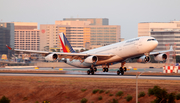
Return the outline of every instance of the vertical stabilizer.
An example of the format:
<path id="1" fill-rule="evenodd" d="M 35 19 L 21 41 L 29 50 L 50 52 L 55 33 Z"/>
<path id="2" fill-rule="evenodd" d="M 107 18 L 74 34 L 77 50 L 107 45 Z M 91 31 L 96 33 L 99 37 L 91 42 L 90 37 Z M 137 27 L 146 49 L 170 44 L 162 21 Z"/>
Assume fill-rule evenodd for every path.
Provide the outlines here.
<path id="1" fill-rule="evenodd" d="M 59 37 L 63 50 L 63 52 L 75 52 L 67 39 L 64 34 L 65 33 L 60 32 L 62 33 L 59 33 Z"/>

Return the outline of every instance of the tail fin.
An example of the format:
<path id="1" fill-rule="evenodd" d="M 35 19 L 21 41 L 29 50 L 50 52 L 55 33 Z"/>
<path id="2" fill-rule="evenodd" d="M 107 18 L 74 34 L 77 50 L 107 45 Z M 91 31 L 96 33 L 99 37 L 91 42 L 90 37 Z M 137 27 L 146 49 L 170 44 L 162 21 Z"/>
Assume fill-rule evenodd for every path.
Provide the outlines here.
<path id="1" fill-rule="evenodd" d="M 60 32 L 62 33 L 59 33 L 59 37 L 63 50 L 63 52 L 75 52 L 70 44 L 64 34 L 65 33 Z"/>
<path id="2" fill-rule="evenodd" d="M 13 49 L 6 44 L 6 47 L 10 50 L 11 50 Z"/>

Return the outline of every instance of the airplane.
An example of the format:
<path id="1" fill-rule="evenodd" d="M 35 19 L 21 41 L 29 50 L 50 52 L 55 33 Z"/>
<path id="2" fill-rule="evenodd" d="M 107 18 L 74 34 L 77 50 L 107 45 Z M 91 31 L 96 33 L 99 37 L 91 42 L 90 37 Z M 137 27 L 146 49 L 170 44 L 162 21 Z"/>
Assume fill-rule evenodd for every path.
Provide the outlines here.
<path id="1" fill-rule="evenodd" d="M 63 60 L 66 63 L 73 66 L 83 68 L 90 68 L 87 72 L 88 75 L 92 74 L 93 75 L 97 70 L 96 66 L 97 66 L 101 65 L 103 69 L 103 72 L 108 72 L 109 70 L 109 65 L 112 65 L 117 63 L 121 63 L 121 67 L 117 71 L 117 75 L 124 75 L 124 72 L 128 69 L 124 66 L 128 58 L 138 58 L 137 62 L 143 62 L 145 63 L 150 61 L 150 55 L 153 55 L 155 60 L 158 61 L 163 61 L 167 59 L 167 55 L 164 53 L 168 52 L 173 51 L 172 46 L 171 46 L 169 50 L 167 50 L 156 52 L 151 52 L 157 47 L 158 43 L 158 42 L 154 37 L 146 36 L 139 37 L 121 42 L 119 42 L 101 47 L 82 52 L 78 53 L 75 52 L 67 39 L 64 34 L 65 33 L 59 33 L 59 37 L 63 50 L 63 52 L 53 52 L 43 51 L 27 50 L 13 49 L 10 47 L 6 45 L 8 49 L 20 52 L 31 53 L 35 53 L 45 55 L 45 60 L 49 61 L 53 61 L 59 59 Z"/>

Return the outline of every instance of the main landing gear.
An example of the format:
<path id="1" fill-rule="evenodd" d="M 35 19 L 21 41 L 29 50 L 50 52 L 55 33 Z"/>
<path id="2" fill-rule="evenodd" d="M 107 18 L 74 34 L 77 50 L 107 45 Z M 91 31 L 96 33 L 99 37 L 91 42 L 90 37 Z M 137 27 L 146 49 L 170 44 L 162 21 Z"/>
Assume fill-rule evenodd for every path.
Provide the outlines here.
<path id="1" fill-rule="evenodd" d="M 117 69 L 117 74 L 118 76 L 121 72 L 121 75 L 124 75 L 124 71 L 125 73 L 127 69 L 125 68 L 127 67 L 120 67 L 118 71 Z"/>
<path id="2" fill-rule="evenodd" d="M 121 68 L 120 66 L 119 70 L 117 70 L 117 74 L 118 76 L 121 72 L 121 75 L 125 75 L 124 74 L 125 71 L 126 73 L 127 69 L 128 68 L 124 67 L 125 62 L 122 62 L 121 64 Z"/>
<path id="3" fill-rule="evenodd" d="M 110 70 L 107 68 L 103 68 L 103 72 L 108 72 Z"/>
<path id="4" fill-rule="evenodd" d="M 121 67 L 120 67 L 118 71 L 117 69 L 117 75 L 120 75 L 121 72 L 121 75 L 125 75 L 124 74 L 125 71 L 126 73 L 127 69 L 128 68 L 124 67 L 125 62 L 123 62 L 121 63 Z M 92 65 L 90 69 L 91 70 L 87 70 L 87 74 L 90 75 L 90 74 L 93 75 L 95 74 L 93 73 L 97 71 L 97 68 Z M 109 69 L 109 64 L 104 64 L 106 65 L 102 65 L 103 71 L 104 72 L 108 72 L 109 71 L 108 67 Z"/>
<path id="5" fill-rule="evenodd" d="M 97 68 L 92 65 L 90 69 L 91 70 L 87 70 L 87 74 L 90 75 L 90 74 L 93 75 L 95 74 L 93 73 L 97 71 Z M 102 65 L 103 70 L 102 68 L 103 73 L 104 72 L 108 72 L 109 71 L 108 67 L 109 69 L 109 64 L 106 64 Z"/>
<path id="6" fill-rule="evenodd" d="M 108 67 L 109 69 L 109 64 L 106 64 L 102 65 L 103 70 L 102 68 L 103 73 L 104 72 L 108 72 L 109 71 Z"/>
<path id="7" fill-rule="evenodd" d="M 97 68 L 95 67 L 91 67 L 90 70 L 87 70 L 87 74 L 90 75 L 90 74 L 93 75 L 95 74 L 93 73 L 97 71 Z"/>

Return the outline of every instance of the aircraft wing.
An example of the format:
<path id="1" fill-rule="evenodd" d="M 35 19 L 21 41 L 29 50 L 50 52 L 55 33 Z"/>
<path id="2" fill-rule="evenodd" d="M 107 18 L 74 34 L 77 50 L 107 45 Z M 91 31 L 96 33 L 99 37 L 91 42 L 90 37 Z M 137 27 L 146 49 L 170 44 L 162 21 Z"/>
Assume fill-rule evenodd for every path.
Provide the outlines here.
<path id="1" fill-rule="evenodd" d="M 91 56 L 97 56 L 99 61 L 102 60 L 111 58 L 111 57 L 115 55 L 109 54 L 96 54 L 82 53 L 70 53 L 56 52 L 52 52 L 56 54 L 57 54 L 59 58 L 66 58 L 73 59 L 84 60 L 86 57 Z"/>
<path id="2" fill-rule="evenodd" d="M 16 52 L 31 53 L 41 54 L 47 56 L 45 55 L 52 54 L 57 54 L 58 56 L 58 58 L 64 58 L 75 59 L 84 60 L 86 57 L 91 56 L 97 56 L 98 58 L 98 60 L 107 59 L 113 57 L 111 56 L 115 56 L 113 54 L 109 54 L 103 53 L 100 54 L 96 53 L 97 54 L 91 53 L 82 53 L 84 52 L 80 53 L 71 53 L 57 52 L 53 52 L 43 51 L 29 50 L 14 49 L 13 49 L 10 47 L 6 45 L 8 49 L 12 50 Z"/>
<path id="3" fill-rule="evenodd" d="M 49 54 L 50 52 L 45 51 L 41 51 L 31 50 L 27 50 L 15 49 L 11 49 L 16 52 L 31 53 L 42 54 Z"/>
<path id="4" fill-rule="evenodd" d="M 155 55 L 163 53 L 165 53 L 169 52 L 174 51 L 172 45 L 169 50 L 160 51 L 156 52 L 150 52 L 150 55 Z"/>

